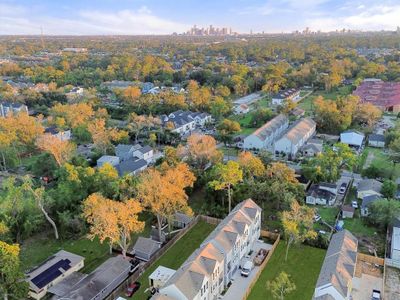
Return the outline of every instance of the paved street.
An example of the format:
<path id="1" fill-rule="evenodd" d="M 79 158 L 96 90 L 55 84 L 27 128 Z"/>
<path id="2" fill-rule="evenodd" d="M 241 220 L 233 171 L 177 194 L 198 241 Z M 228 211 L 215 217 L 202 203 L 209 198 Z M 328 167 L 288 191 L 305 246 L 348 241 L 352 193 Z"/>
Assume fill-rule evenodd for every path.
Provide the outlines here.
<path id="1" fill-rule="evenodd" d="M 249 277 L 242 277 L 240 273 L 240 269 L 237 270 L 233 277 L 232 284 L 226 293 L 223 297 L 223 299 L 230 300 L 243 299 L 246 292 L 247 288 L 255 277 L 260 267 L 256 266 L 250 273 Z M 254 250 L 251 256 L 251 259 L 254 259 L 259 249 L 263 248 L 269 250 L 272 248 L 272 245 L 259 241 L 257 241 L 255 245 Z M 265 267 L 268 268 L 268 266 Z"/>

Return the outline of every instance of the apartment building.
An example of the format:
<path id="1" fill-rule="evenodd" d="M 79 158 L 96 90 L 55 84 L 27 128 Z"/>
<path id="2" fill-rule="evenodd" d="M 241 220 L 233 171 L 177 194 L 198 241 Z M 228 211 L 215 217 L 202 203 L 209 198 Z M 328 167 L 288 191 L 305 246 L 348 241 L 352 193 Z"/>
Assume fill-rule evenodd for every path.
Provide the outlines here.
<path id="1" fill-rule="evenodd" d="M 258 129 L 252 134 L 244 138 L 243 144 L 243 148 L 251 150 L 254 149 L 260 150 L 263 149 L 271 150 L 273 146 L 273 142 L 288 128 L 289 124 L 289 120 L 287 116 L 283 114 L 279 114 L 279 115 L 275 117 Z"/>
<path id="2" fill-rule="evenodd" d="M 238 204 L 232 211 L 216 228 L 201 245 L 184 263 L 172 276 L 154 297 L 155 300 L 162 295 L 169 299 L 184 300 L 206 300 L 217 299 L 232 279 L 234 273 L 238 271 L 241 259 L 249 253 L 260 236 L 261 224 L 261 209 L 252 199 L 248 199 Z"/>

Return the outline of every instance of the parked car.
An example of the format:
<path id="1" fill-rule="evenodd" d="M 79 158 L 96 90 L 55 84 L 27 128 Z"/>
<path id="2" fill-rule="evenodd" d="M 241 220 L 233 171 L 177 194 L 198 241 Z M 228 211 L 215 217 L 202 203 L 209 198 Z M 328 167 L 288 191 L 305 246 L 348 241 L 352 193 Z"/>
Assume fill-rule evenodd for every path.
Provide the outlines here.
<path id="1" fill-rule="evenodd" d="M 346 191 L 347 187 L 347 183 L 343 182 L 340 187 L 339 192 L 339 194 L 344 194 Z"/>
<path id="2" fill-rule="evenodd" d="M 352 201 L 351 205 L 352 205 L 353 208 L 358 208 L 358 204 L 357 201 Z"/>
<path id="3" fill-rule="evenodd" d="M 136 291 L 138 291 L 141 285 L 141 283 L 139 282 L 134 282 L 132 283 L 127 287 L 126 294 L 127 297 L 132 297 L 133 293 L 134 295 Z"/>
<path id="4" fill-rule="evenodd" d="M 375 288 L 372 293 L 372 298 L 370 299 L 375 300 L 381 300 L 381 292 L 379 290 L 375 290 Z"/>
<path id="5" fill-rule="evenodd" d="M 320 230 L 317 232 L 321 235 L 325 235 L 326 233 L 327 232 L 323 230 Z"/>
<path id="6" fill-rule="evenodd" d="M 246 277 L 248 277 L 251 272 L 251 271 L 254 267 L 254 265 L 252 261 L 247 261 L 242 268 L 241 275 L 241 276 Z"/>

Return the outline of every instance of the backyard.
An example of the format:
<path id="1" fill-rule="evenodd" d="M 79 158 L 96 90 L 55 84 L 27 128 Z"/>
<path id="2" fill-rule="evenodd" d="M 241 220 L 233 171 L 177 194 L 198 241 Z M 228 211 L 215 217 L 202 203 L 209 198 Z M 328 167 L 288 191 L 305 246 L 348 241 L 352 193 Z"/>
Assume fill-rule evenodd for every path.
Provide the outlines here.
<path id="1" fill-rule="evenodd" d="M 65 250 L 84 257 L 85 258 L 84 262 L 85 266 L 82 270 L 83 273 L 89 273 L 110 257 L 109 250 L 109 245 L 105 241 L 102 245 L 98 239 L 90 240 L 84 236 L 74 239 L 63 239 L 55 240 L 51 232 L 44 232 L 46 233 L 39 234 L 25 241 L 21 245 L 21 262 L 23 270 L 28 270 L 44 261 L 57 252 L 61 250 Z M 150 224 L 152 219 L 149 214 L 144 214 L 140 217 L 147 222 L 144 231 L 138 234 L 132 235 L 131 245 L 135 243 L 138 236 L 148 236 L 150 231 Z"/>
<path id="2" fill-rule="evenodd" d="M 310 95 L 302 100 L 299 104 L 299 107 L 303 109 L 308 113 L 312 112 L 314 110 L 313 105 L 314 100 L 319 96 L 325 97 L 323 98 L 326 99 L 335 100 L 340 96 L 346 96 L 351 93 L 352 89 L 352 86 L 342 86 L 335 90 L 329 92 L 327 91 L 321 91 L 319 90 L 314 92 Z"/>
<path id="3" fill-rule="evenodd" d="M 393 164 L 385 150 L 378 148 L 367 147 L 364 151 L 368 151 L 368 153 L 372 159 L 369 163 L 369 166 L 373 166 L 380 170 L 383 174 L 382 175 L 386 178 L 391 178 L 395 180 L 396 179 L 400 176 L 400 164 Z"/>
<path id="4" fill-rule="evenodd" d="M 158 266 L 162 265 L 162 266 L 174 269 L 178 269 L 182 264 L 200 245 L 205 239 L 212 231 L 216 227 L 203 221 L 198 221 L 200 222 L 191 229 L 174 245 L 140 276 L 138 280 L 141 284 L 141 289 L 130 299 L 139 299 L 146 300 L 150 294 L 144 292 L 149 286 L 148 277 Z"/>
<path id="5" fill-rule="evenodd" d="M 288 260 L 285 263 L 285 255 L 286 245 L 284 241 L 280 242 L 270 260 L 267 264 L 253 288 L 248 300 L 273 299 L 270 291 L 266 289 L 266 282 L 275 279 L 281 271 L 283 271 L 290 275 L 291 279 L 296 285 L 296 290 L 287 296 L 285 300 L 312 299 L 316 282 L 318 278 L 321 266 L 325 256 L 326 250 L 302 245 L 296 246 L 292 246 L 289 250 Z"/>

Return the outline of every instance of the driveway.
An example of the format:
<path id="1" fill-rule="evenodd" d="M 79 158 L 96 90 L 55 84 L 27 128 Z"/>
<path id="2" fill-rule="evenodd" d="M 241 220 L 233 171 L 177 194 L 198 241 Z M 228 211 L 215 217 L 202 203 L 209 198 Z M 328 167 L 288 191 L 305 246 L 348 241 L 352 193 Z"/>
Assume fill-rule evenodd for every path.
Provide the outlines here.
<path id="1" fill-rule="evenodd" d="M 240 269 L 237 270 L 233 276 L 232 283 L 228 290 L 222 299 L 231 300 L 239 299 L 243 299 L 243 298 L 246 293 L 248 287 L 256 276 L 256 274 L 260 268 L 260 266 L 256 266 L 251 272 L 249 277 L 242 277 L 240 273 Z M 250 259 L 254 259 L 259 249 L 263 248 L 269 250 L 272 248 L 272 245 L 259 241 L 257 241 L 254 246 L 253 252 Z M 268 268 L 268 266 L 265 267 Z"/>
<path id="2" fill-rule="evenodd" d="M 383 284 L 383 278 L 380 278 L 373 276 L 365 274 L 362 274 L 362 278 L 354 277 L 352 281 L 353 288 L 351 293 L 352 299 L 357 300 L 370 300 L 372 294 L 373 288 L 382 292 Z"/>

